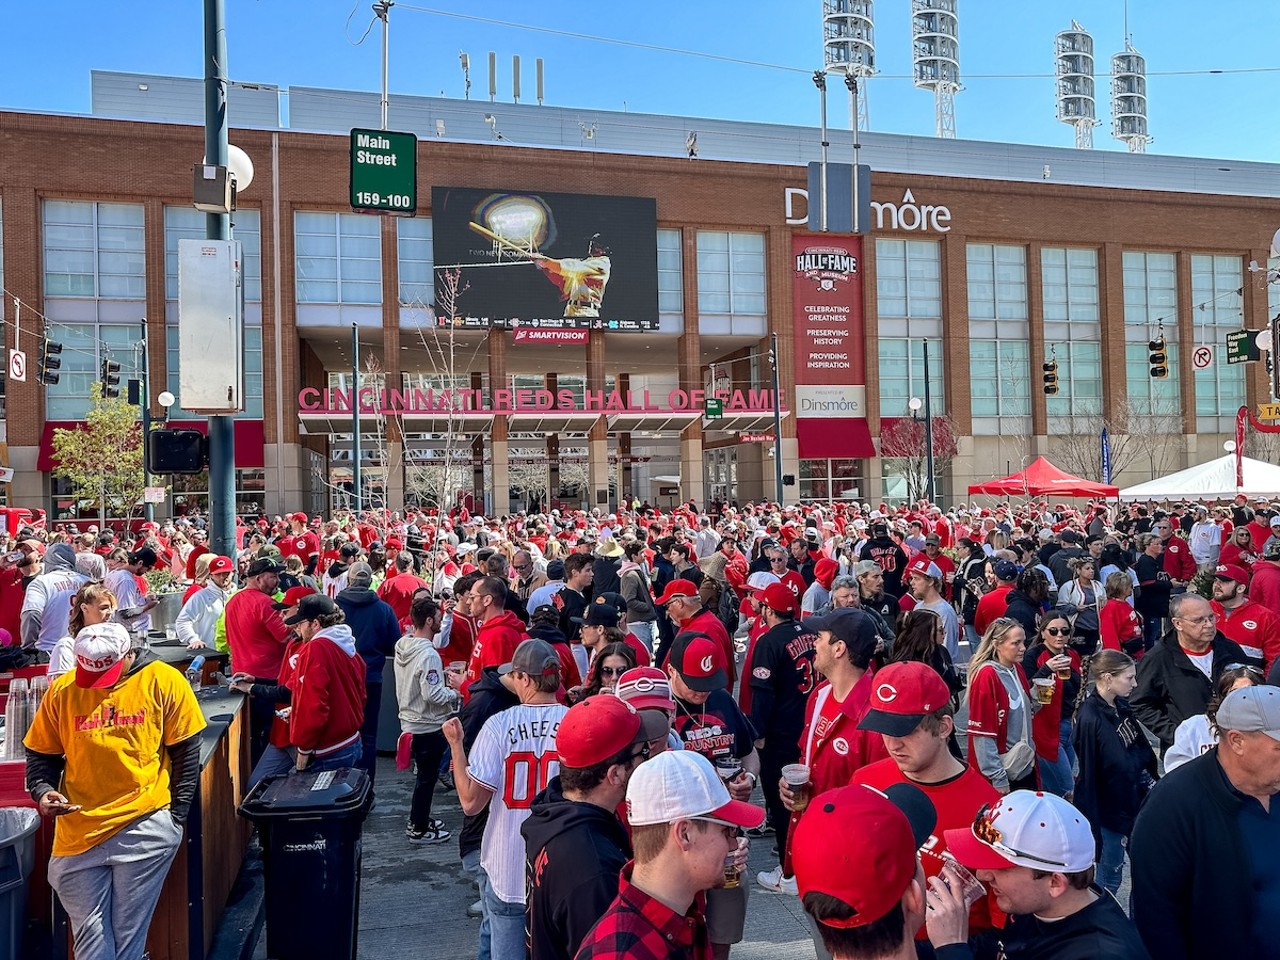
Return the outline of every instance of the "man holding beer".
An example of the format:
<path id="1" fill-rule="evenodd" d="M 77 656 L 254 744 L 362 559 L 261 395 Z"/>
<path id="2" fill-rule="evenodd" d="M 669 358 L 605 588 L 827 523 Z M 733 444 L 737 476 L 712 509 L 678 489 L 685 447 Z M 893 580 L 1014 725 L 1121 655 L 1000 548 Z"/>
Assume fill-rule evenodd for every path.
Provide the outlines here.
<path id="1" fill-rule="evenodd" d="M 814 794 L 848 784 L 855 770 L 888 756 L 879 733 L 857 729 L 869 707 L 874 673 L 870 665 L 877 643 L 876 629 L 866 612 L 856 608 L 841 608 L 823 617 L 808 618 L 804 626 L 818 635 L 814 645 L 814 668 L 826 678 L 811 695 L 800 740 L 800 762 L 784 767 L 778 787 L 783 804 L 791 813 L 792 830 Z M 785 848 L 781 864 L 772 871 L 758 873 L 757 882 L 767 889 L 796 895 L 797 887 Z"/>

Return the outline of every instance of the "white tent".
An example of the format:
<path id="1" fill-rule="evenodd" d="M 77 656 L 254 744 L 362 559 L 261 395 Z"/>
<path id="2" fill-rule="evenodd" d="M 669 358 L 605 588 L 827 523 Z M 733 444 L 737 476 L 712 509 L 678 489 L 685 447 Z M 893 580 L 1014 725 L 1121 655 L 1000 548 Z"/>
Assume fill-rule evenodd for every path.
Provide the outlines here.
<path id="1" fill-rule="evenodd" d="M 1228 454 L 1217 459 L 1150 481 L 1122 489 L 1119 496 L 1123 500 L 1158 500 L 1175 499 L 1198 500 L 1229 499 L 1240 493 L 1252 496 L 1280 497 L 1280 466 L 1244 457 L 1242 459 L 1243 485 L 1237 488 L 1236 455 Z"/>

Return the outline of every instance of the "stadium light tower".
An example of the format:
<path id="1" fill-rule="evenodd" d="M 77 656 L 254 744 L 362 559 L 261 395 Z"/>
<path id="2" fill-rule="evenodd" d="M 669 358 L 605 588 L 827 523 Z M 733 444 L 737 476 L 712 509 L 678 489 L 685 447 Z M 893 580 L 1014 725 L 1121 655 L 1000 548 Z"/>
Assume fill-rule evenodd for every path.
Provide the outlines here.
<path id="1" fill-rule="evenodd" d="M 875 61 L 873 0 L 823 0 L 824 70 L 829 73 L 841 74 L 863 80 L 875 75 Z M 868 130 L 868 116 L 866 84 L 859 82 L 857 86 L 856 117 L 850 118 L 855 130 Z"/>
<path id="2" fill-rule="evenodd" d="M 957 0 L 912 0 L 912 24 L 914 85 L 918 88 L 932 90 L 935 97 L 936 137 L 955 139 L 954 95 L 961 89 L 958 59 L 958 29 Z"/>
<path id="3" fill-rule="evenodd" d="M 1111 57 L 1111 69 L 1112 137 L 1126 144 L 1130 153 L 1145 153 L 1146 146 L 1152 139 L 1148 131 L 1148 125 L 1145 58 L 1126 39 L 1125 50 Z"/>
<path id="4" fill-rule="evenodd" d="M 1071 29 L 1057 33 L 1055 40 L 1055 53 L 1057 80 L 1057 120 L 1072 125 L 1075 131 L 1075 147 L 1079 149 L 1092 149 L 1092 129 L 1100 123 L 1096 117 L 1094 66 L 1094 44 L 1092 36 L 1077 22 L 1073 20 Z"/>

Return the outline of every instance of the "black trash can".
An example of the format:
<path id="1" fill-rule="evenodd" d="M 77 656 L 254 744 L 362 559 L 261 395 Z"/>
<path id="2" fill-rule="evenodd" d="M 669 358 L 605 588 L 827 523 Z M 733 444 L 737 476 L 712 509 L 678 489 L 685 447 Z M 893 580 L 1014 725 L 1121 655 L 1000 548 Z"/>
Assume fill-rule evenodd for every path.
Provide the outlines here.
<path id="1" fill-rule="evenodd" d="M 239 812 L 259 826 L 264 862 L 267 950 L 270 960 L 314 960 L 318 957 L 352 960 L 356 957 L 363 822 L 367 814 L 371 790 L 368 775 L 360 769 L 347 768 L 317 773 L 299 773 L 263 780 L 244 801 Z"/>

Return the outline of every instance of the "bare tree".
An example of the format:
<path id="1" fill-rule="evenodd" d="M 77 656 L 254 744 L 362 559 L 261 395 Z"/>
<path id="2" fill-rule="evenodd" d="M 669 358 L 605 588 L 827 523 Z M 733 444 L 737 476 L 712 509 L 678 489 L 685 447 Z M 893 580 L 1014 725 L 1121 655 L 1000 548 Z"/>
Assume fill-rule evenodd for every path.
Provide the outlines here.
<path id="1" fill-rule="evenodd" d="M 1144 466 L 1150 469 L 1152 477 L 1164 475 L 1177 467 L 1184 447 L 1181 416 L 1168 405 L 1156 405 L 1146 412 L 1127 399 L 1113 417 L 1086 415 L 1054 419 L 1050 435 L 1051 460 L 1065 471 L 1094 482 L 1102 482 L 1101 447 L 1101 432 L 1106 427 L 1109 439 L 1112 479 L 1129 469 L 1141 471 Z"/>
<path id="2" fill-rule="evenodd" d="M 928 451 L 926 425 L 922 419 L 901 416 L 881 428 L 881 455 L 885 462 L 885 472 L 902 475 L 906 481 L 909 501 L 914 502 L 926 496 L 928 485 Z M 945 415 L 933 417 L 933 463 L 936 489 L 936 478 L 947 473 L 957 452 L 956 426 L 951 417 Z"/>

